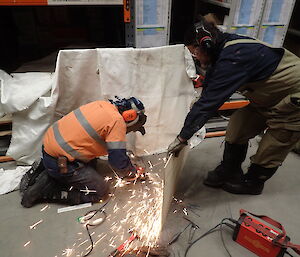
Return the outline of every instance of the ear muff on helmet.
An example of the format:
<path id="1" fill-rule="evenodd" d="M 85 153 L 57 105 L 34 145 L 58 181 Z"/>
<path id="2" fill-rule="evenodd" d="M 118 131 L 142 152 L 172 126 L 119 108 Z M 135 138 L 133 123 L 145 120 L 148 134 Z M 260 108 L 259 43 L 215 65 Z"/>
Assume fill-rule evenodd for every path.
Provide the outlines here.
<path id="1" fill-rule="evenodd" d="M 213 45 L 212 35 L 211 32 L 206 29 L 205 30 L 204 23 L 201 21 L 196 23 L 195 22 L 194 26 L 196 34 L 196 41 L 199 46 L 203 49 L 207 51 L 210 51 L 213 47 L 214 43 Z"/>
<path id="2" fill-rule="evenodd" d="M 145 135 L 146 132 L 144 126 L 143 126 L 146 122 L 147 121 L 147 117 L 144 113 L 140 113 L 138 116 L 138 117 L 134 123 L 135 124 L 129 125 L 131 126 L 127 125 L 127 133 L 132 132 L 139 132 L 143 135 Z"/>
<path id="3" fill-rule="evenodd" d="M 126 123 L 127 122 L 131 122 L 135 120 L 138 116 L 137 111 L 133 109 L 129 109 L 131 110 L 124 111 L 122 114 L 122 116 Z"/>

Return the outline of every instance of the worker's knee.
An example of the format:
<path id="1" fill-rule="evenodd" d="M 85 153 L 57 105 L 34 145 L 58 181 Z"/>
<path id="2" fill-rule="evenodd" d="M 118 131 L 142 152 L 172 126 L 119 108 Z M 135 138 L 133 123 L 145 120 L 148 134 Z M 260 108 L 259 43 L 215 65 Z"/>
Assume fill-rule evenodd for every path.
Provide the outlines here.
<path id="1" fill-rule="evenodd" d="M 300 140 L 300 131 L 294 131 L 283 129 L 268 129 L 267 132 L 273 139 L 273 140 L 278 142 L 280 144 L 294 145 L 295 144 Z"/>
<path id="2" fill-rule="evenodd" d="M 238 145 L 247 144 L 249 140 L 249 139 L 250 138 L 246 137 L 245 136 L 238 133 L 235 133 L 235 131 L 227 130 L 226 132 L 225 141 L 229 143 L 230 144 L 240 144 Z"/>
<path id="3" fill-rule="evenodd" d="M 104 180 L 103 176 L 102 176 L 92 167 L 88 165 L 87 165 L 81 170 L 77 172 L 79 173 L 83 173 L 79 175 L 82 176 L 80 180 L 81 187 L 82 186 L 87 187 L 92 190 L 95 194 L 96 195 L 101 198 L 103 196 L 107 194 L 109 189 L 108 183 Z"/>

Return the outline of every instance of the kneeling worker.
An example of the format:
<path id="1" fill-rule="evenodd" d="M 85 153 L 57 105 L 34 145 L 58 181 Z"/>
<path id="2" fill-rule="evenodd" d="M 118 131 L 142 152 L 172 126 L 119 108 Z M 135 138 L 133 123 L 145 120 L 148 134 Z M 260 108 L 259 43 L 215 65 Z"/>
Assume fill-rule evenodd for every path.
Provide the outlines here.
<path id="1" fill-rule="evenodd" d="M 116 101 L 95 101 L 82 106 L 68 114 L 53 124 L 47 131 L 44 137 L 43 144 L 43 158 L 38 168 L 31 173 L 40 173 L 32 184 L 24 190 L 21 204 L 26 208 L 32 207 L 35 203 L 49 200 L 73 205 L 88 202 L 97 202 L 108 194 L 108 187 L 104 179 L 96 170 L 91 163 L 96 157 L 103 156 L 108 154 L 108 161 L 112 168 L 125 176 L 131 176 L 136 174 L 136 169 L 130 160 L 126 153 L 126 133 L 140 131 L 144 136 L 145 132 L 144 126 L 147 117 L 144 113 L 144 104 L 136 98 L 132 97 L 127 99 L 119 99 Z"/>

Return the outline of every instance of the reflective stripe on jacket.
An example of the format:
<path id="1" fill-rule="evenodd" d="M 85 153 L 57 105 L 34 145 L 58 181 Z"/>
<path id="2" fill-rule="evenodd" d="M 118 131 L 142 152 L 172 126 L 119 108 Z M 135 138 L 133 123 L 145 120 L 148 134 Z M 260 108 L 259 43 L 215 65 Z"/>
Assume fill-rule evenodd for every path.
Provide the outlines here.
<path id="1" fill-rule="evenodd" d="M 126 149 L 126 125 L 122 117 L 114 105 L 105 101 L 95 101 L 85 105 L 66 115 L 51 126 L 47 131 L 44 137 L 44 150 L 53 157 L 66 156 L 69 161 L 80 160 L 86 162 L 96 157 L 108 154 L 107 150 L 117 150 Z"/>

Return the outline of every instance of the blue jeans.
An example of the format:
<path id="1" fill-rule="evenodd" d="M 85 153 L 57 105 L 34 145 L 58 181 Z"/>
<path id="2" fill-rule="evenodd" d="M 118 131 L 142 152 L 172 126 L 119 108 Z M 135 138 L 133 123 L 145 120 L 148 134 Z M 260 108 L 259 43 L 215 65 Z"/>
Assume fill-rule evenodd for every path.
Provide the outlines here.
<path id="1" fill-rule="evenodd" d="M 67 173 L 61 173 L 58 166 L 57 159 L 53 157 L 48 154 L 43 150 L 43 163 L 50 177 L 52 177 L 60 186 L 66 190 L 78 195 L 77 199 L 80 199 L 78 203 L 93 202 L 97 202 L 104 196 L 108 193 L 108 186 L 103 177 L 98 173 L 94 167 L 92 167 L 92 163 L 84 163 L 76 160 L 72 162 L 67 162 Z"/>

